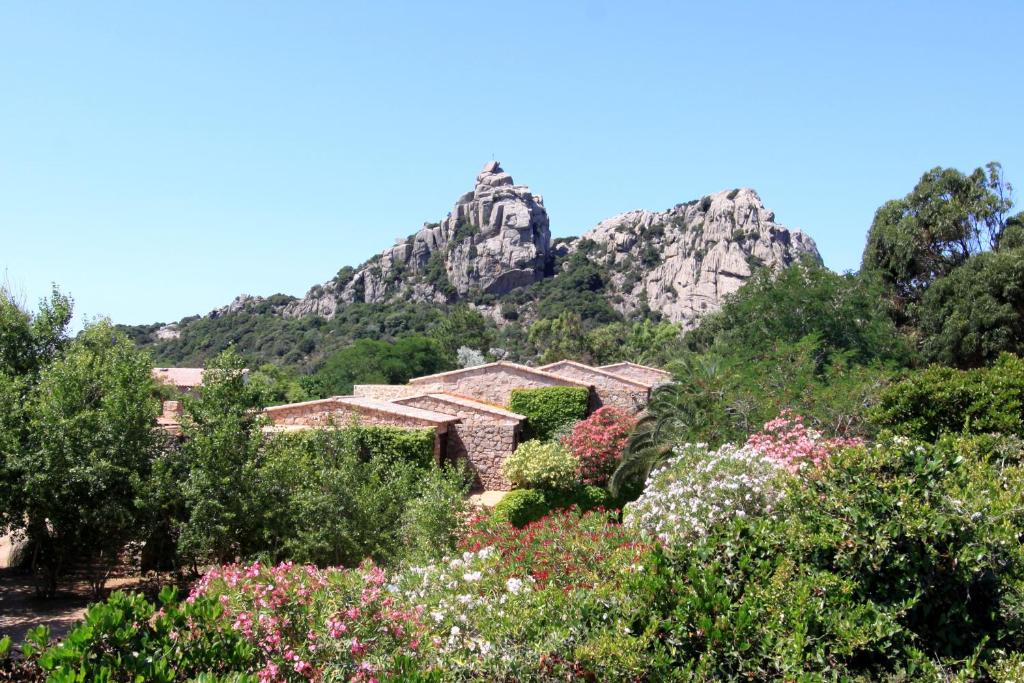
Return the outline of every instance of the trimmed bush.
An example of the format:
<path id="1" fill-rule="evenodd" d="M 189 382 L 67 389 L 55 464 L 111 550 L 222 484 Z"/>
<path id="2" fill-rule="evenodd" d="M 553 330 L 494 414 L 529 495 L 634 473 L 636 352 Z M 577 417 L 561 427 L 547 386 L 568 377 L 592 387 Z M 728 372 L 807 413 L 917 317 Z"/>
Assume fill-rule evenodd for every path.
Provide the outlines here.
<path id="1" fill-rule="evenodd" d="M 493 513 L 493 520 L 500 522 L 506 522 L 516 527 L 521 527 L 546 515 L 549 509 L 543 492 L 537 489 L 518 489 L 510 492 L 503 497 L 495 507 Z"/>
<path id="2" fill-rule="evenodd" d="M 580 486 L 569 490 L 516 489 L 510 492 L 495 506 L 492 519 L 498 522 L 506 522 L 518 528 L 542 518 L 554 511 L 576 506 L 580 512 L 586 512 L 601 507 L 607 508 L 612 506 L 613 499 L 606 489 L 594 486 Z"/>
<path id="3" fill-rule="evenodd" d="M 522 443 L 505 462 L 502 469 L 505 476 L 518 488 L 571 489 L 578 483 L 579 460 L 559 443 L 532 440 Z"/>
<path id="4" fill-rule="evenodd" d="M 432 429 L 409 429 L 386 426 L 368 426 L 356 425 L 347 429 L 357 448 L 361 458 L 365 461 L 375 456 L 391 459 L 408 461 L 423 466 L 433 465 L 434 459 L 434 442 L 435 434 Z"/>
<path id="5" fill-rule="evenodd" d="M 571 387 L 543 387 L 531 389 L 517 389 L 512 391 L 508 409 L 527 417 L 524 433 L 524 439 L 549 439 L 559 430 L 581 420 L 586 416 L 589 404 L 589 390 L 585 388 Z"/>
<path id="6" fill-rule="evenodd" d="M 871 412 L 871 419 L 880 426 L 909 437 L 931 441 L 944 433 L 1000 433 L 1024 436 L 1024 359 L 1005 353 L 992 367 L 965 371 L 935 366 L 913 373 L 903 380 L 890 386 L 882 393 L 879 405 Z"/>

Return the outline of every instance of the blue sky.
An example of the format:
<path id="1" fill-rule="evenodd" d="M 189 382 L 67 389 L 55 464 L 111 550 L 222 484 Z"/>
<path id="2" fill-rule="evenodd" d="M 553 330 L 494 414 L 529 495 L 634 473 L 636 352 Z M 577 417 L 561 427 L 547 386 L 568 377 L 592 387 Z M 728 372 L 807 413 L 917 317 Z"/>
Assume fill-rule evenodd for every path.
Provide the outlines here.
<path id="1" fill-rule="evenodd" d="M 126 324 L 174 320 L 224 304 L 240 292 L 301 294 L 345 265 L 355 265 L 427 222 L 442 218 L 492 153 L 515 178 L 545 197 L 554 236 L 578 234 L 606 216 L 634 208 L 661 209 L 723 188 L 754 186 L 780 222 L 813 235 L 828 267 L 855 270 L 874 210 L 886 200 L 907 193 L 924 170 L 939 165 L 970 169 L 995 158 L 1024 189 L 1024 98 L 1022 94 L 1024 2 L 767 3 L 593 2 L 440 3 L 244 2 L 0 2 L 0 276 L 31 303 L 55 282 L 75 297 L 80 320 L 102 314 Z"/>

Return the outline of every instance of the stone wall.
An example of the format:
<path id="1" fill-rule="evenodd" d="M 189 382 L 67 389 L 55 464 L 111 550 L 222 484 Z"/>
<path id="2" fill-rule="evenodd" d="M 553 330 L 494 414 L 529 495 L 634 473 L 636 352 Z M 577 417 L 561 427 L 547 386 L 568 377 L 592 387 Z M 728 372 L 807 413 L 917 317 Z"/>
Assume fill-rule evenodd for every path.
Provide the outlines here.
<path id="1" fill-rule="evenodd" d="M 413 379 L 409 383 L 425 392 L 443 392 L 471 398 L 498 406 L 508 406 L 512 390 L 556 386 L 587 386 L 574 381 L 509 363 L 499 362 L 457 371 Z"/>
<path id="2" fill-rule="evenodd" d="M 591 411 L 603 406 L 613 407 L 634 414 L 641 412 L 645 409 L 650 396 L 650 388 L 643 383 L 618 376 L 612 373 L 571 361 L 561 361 L 539 368 L 546 372 L 577 381 L 593 386 Z"/>
<path id="3" fill-rule="evenodd" d="M 416 395 L 423 394 L 423 388 L 409 385 L 364 385 L 358 384 L 353 386 L 353 395 L 359 397 L 370 398 L 385 401 L 391 401 Z"/>
<path id="4" fill-rule="evenodd" d="M 342 428 L 354 423 L 364 426 L 386 426 L 410 429 L 432 428 L 435 432 L 435 460 L 440 461 L 442 455 L 441 448 L 442 441 L 441 437 L 449 428 L 449 424 L 359 406 L 349 405 L 338 399 L 332 398 L 267 408 L 265 413 L 276 427 L 305 427 L 312 428 L 332 426 Z"/>
<path id="5" fill-rule="evenodd" d="M 511 483 L 502 475 L 502 466 L 518 445 L 523 418 L 507 412 L 472 406 L 468 402 L 436 396 L 423 395 L 398 400 L 399 403 L 437 412 L 453 414 L 462 420 L 458 423 L 451 425 L 447 433 L 447 457 L 452 461 L 465 460 L 475 473 L 474 489 L 486 490 L 511 490 Z"/>
<path id="6" fill-rule="evenodd" d="M 631 380 L 637 381 L 652 387 L 672 381 L 672 377 L 671 373 L 655 368 L 651 368 L 644 366 L 631 363 L 618 363 L 609 365 L 600 366 L 599 370 L 604 370 Z"/>

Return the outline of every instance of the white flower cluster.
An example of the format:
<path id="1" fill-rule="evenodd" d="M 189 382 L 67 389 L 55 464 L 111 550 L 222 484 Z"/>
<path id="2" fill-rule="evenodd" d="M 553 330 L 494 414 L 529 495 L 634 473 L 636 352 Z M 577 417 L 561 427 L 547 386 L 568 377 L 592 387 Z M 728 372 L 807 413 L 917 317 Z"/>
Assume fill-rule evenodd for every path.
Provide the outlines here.
<path id="1" fill-rule="evenodd" d="M 750 447 L 737 447 L 729 443 L 710 453 L 703 444 L 693 445 L 688 444 L 676 450 L 676 455 L 650 474 L 643 495 L 625 508 L 624 523 L 657 538 L 668 546 L 680 545 L 687 546 L 708 535 L 713 529 L 738 517 L 771 514 L 783 495 L 782 480 L 786 472 L 774 462 Z"/>

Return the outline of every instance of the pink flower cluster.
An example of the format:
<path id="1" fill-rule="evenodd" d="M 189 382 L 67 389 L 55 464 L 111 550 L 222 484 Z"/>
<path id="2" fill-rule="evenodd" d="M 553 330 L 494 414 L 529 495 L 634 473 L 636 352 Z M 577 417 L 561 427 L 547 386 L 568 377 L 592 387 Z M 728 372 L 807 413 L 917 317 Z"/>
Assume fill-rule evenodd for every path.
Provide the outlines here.
<path id="1" fill-rule="evenodd" d="M 297 566 L 288 562 L 268 567 L 257 562 L 247 566 L 231 565 L 212 568 L 197 584 L 188 599 L 192 600 L 201 595 L 215 596 L 224 608 L 223 619 L 255 646 L 263 655 L 263 664 L 258 673 L 261 683 L 275 683 L 279 681 L 319 681 L 328 669 L 332 672 L 347 671 L 352 681 L 376 681 L 384 659 L 397 653 L 411 655 L 417 651 L 423 627 L 420 608 L 400 608 L 385 587 L 387 579 L 382 569 L 368 562 L 356 570 L 329 569 L 322 571 L 313 566 Z"/>
<path id="2" fill-rule="evenodd" d="M 563 439 L 563 445 L 578 458 L 580 479 L 586 484 L 600 486 L 604 485 L 617 466 L 628 443 L 630 434 L 636 423 L 635 418 L 627 412 L 611 407 L 602 407 L 586 419 L 577 423 L 570 434 Z"/>
<path id="3" fill-rule="evenodd" d="M 863 445 L 863 440 L 858 438 L 838 438 L 826 439 L 817 431 L 806 427 L 803 423 L 803 417 L 786 408 L 774 419 L 764 424 L 762 432 L 750 436 L 746 444 L 749 447 L 785 468 L 788 472 L 796 472 L 806 465 L 816 466 L 820 464 L 836 449 Z"/>

